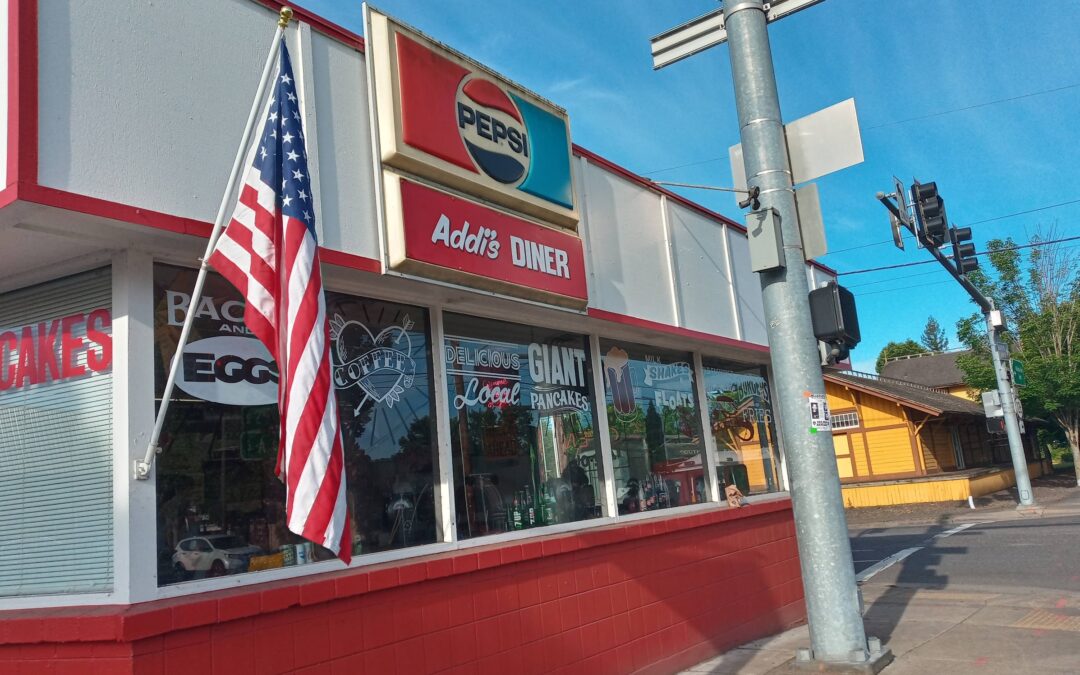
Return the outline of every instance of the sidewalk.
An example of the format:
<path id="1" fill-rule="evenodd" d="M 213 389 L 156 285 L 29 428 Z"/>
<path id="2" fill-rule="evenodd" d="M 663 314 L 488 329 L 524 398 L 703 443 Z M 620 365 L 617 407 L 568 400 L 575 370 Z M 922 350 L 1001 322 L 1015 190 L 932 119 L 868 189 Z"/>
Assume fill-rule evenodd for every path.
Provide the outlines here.
<path id="1" fill-rule="evenodd" d="M 882 671 L 887 675 L 910 675 L 932 673 L 995 675 L 1023 673 L 1072 674 L 1080 672 L 1080 593 L 1043 589 L 1010 589 L 964 585 L 961 579 L 938 588 L 896 583 L 896 578 L 886 574 L 861 583 L 865 610 L 864 617 L 867 636 L 879 637 L 896 659 Z M 1006 521 L 1080 515 L 1080 493 L 1074 475 L 1058 475 L 1033 480 L 1040 515 L 1022 514 L 1015 509 L 1015 491 L 1006 490 L 984 498 L 983 506 L 974 510 L 946 505 L 921 505 L 914 510 L 897 507 L 874 509 L 877 521 L 886 515 L 890 521 L 850 523 L 855 529 L 900 527 L 908 525 Z M 684 675 L 777 675 L 796 672 L 789 667 L 797 648 L 811 644 L 806 625 L 752 642 L 684 671 Z M 1038 553 L 1033 551 L 1032 563 L 1037 565 Z"/>
<path id="2" fill-rule="evenodd" d="M 896 659 L 881 672 L 887 675 L 923 675 L 931 673 L 954 675 L 989 675 L 1025 673 L 1076 674 L 1080 669 L 1077 641 L 1080 625 L 1080 593 L 1007 595 L 984 589 L 953 588 L 937 590 L 898 587 L 870 582 L 863 587 L 865 603 L 869 609 L 865 617 L 866 634 L 881 637 Z M 791 661 L 796 649 L 810 644 L 806 625 L 772 637 L 749 643 L 690 669 L 686 674 L 759 675 L 795 672 L 783 665 Z"/>

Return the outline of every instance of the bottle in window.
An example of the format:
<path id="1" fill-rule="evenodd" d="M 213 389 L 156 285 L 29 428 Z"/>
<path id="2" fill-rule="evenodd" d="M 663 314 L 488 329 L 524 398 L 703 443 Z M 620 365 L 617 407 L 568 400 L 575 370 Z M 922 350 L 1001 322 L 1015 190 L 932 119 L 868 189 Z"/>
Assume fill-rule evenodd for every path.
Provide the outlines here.
<path id="1" fill-rule="evenodd" d="M 533 527 L 537 524 L 535 503 L 531 489 L 532 488 L 526 487 L 524 494 L 525 502 L 526 519 L 527 527 Z"/>
<path id="2" fill-rule="evenodd" d="M 523 529 L 523 516 L 521 506 L 521 501 L 517 492 L 513 500 L 512 511 L 513 530 L 519 530 Z"/>

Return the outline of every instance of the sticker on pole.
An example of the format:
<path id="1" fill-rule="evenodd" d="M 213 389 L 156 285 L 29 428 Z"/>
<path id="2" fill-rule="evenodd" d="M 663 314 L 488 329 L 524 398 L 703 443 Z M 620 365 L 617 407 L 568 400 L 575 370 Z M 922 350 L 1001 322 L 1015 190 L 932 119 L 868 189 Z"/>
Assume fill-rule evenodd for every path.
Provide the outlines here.
<path id="1" fill-rule="evenodd" d="M 808 399 L 811 421 L 810 433 L 815 434 L 821 431 L 831 431 L 831 419 L 826 396 L 822 395 L 810 395 Z"/>

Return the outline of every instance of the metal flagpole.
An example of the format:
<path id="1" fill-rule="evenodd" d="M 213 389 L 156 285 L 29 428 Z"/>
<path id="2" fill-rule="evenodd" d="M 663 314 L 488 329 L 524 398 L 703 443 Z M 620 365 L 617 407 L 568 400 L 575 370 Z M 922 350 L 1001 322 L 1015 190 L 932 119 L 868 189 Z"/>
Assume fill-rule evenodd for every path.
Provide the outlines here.
<path id="1" fill-rule="evenodd" d="M 240 179 L 249 144 L 264 102 L 266 88 L 279 53 L 282 36 L 292 17 L 293 9 L 284 6 L 280 11 L 277 27 L 262 73 L 249 115 L 214 223 L 190 300 L 186 316 L 171 364 L 161 403 L 144 459 L 134 461 L 134 477 L 138 480 L 145 480 L 149 478 L 154 456 L 161 451 L 158 442 L 172 396 L 184 346 L 187 342 L 196 309 L 200 300 L 208 270 L 208 259 L 215 249 L 217 241 L 223 231 L 228 211 L 237 183 Z"/>

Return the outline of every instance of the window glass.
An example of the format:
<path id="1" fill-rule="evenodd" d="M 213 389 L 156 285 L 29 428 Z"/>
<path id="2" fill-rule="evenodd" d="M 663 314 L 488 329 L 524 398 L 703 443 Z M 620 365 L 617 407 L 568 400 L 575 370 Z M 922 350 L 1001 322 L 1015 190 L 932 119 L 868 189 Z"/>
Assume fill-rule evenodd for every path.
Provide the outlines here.
<path id="1" fill-rule="evenodd" d="M 161 440 L 162 452 L 157 458 L 158 562 L 159 584 L 259 570 L 332 558 L 331 552 L 291 534 L 285 526 L 285 487 L 274 474 L 278 445 L 277 366 L 243 323 L 243 296 L 221 277 L 211 274 L 198 307 Z M 347 496 L 354 555 L 435 542 L 435 442 L 427 311 L 419 308 L 327 292 L 326 301 L 331 351 L 345 457 Z M 196 271 L 161 265 L 155 267 L 156 388 L 160 398 L 190 298 Z"/>
<path id="2" fill-rule="evenodd" d="M 695 397 L 691 354 L 610 341 L 602 341 L 601 348 L 617 501 L 620 515 L 686 505 L 704 501 L 706 493 L 704 481 L 704 449 L 699 411 Z"/>
<path id="3" fill-rule="evenodd" d="M 580 335 L 451 314 L 445 315 L 444 357 L 446 365 L 457 517 L 458 537 L 466 538 L 601 516 L 601 496 L 593 410 L 592 374 L 587 338 Z"/>
<path id="4" fill-rule="evenodd" d="M 736 485 L 743 494 L 779 491 L 778 466 L 769 385 L 762 368 L 705 359 L 702 364 L 711 427 L 718 452 L 718 476 L 723 486 Z"/>

